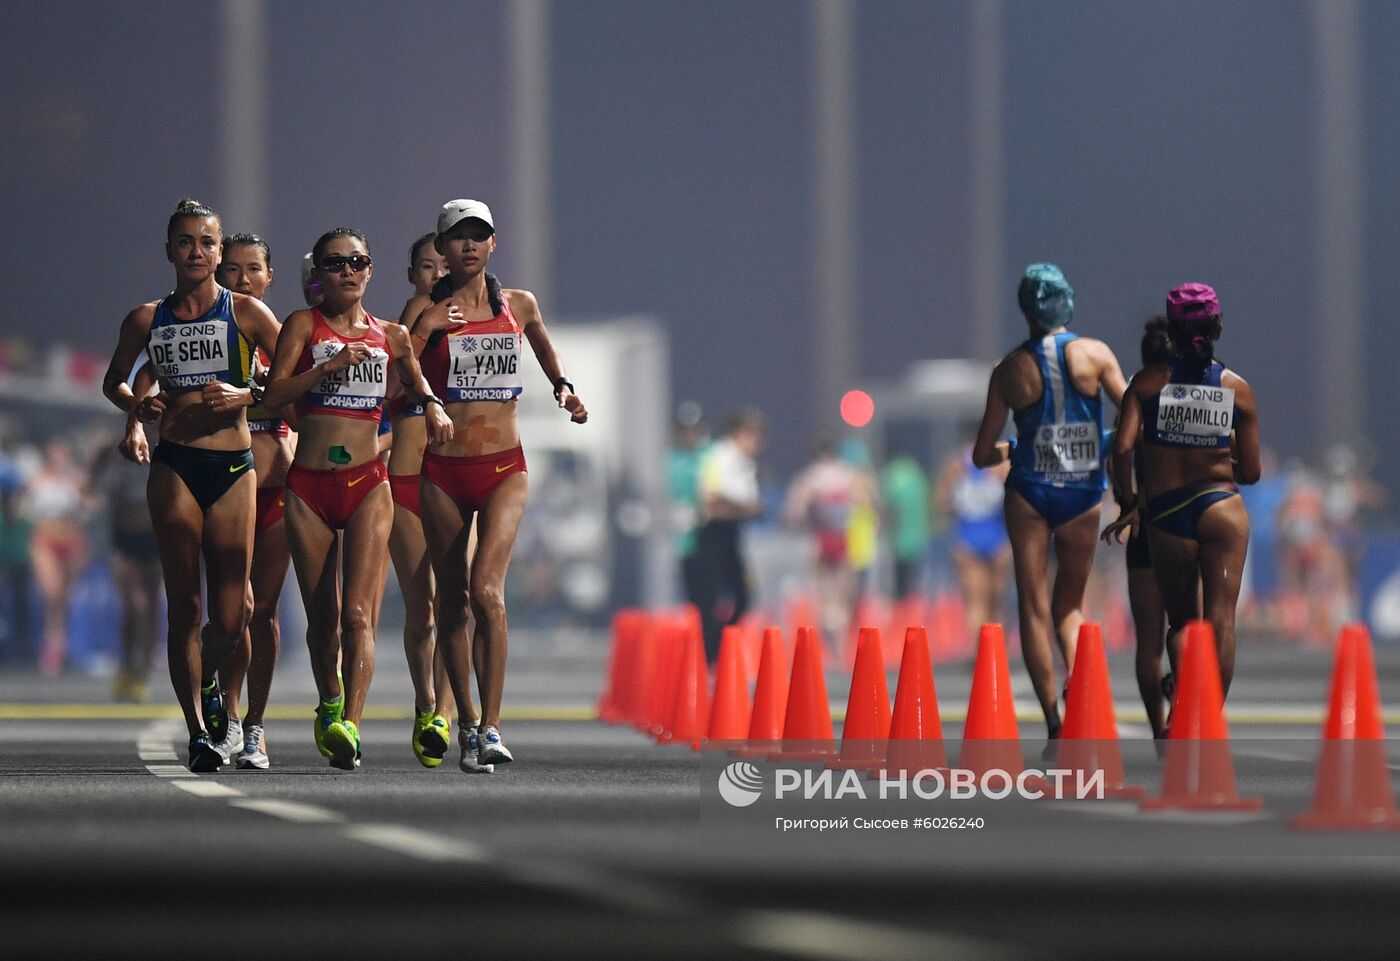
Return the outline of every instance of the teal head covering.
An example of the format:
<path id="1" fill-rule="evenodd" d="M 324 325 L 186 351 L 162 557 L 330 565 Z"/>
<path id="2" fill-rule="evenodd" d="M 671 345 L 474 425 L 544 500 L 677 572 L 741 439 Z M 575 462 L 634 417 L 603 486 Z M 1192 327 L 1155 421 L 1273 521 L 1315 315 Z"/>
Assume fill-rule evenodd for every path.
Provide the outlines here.
<path id="1" fill-rule="evenodd" d="M 1060 268 L 1051 263 L 1035 263 L 1026 267 L 1018 289 L 1018 301 L 1021 311 L 1028 321 L 1044 331 L 1069 324 L 1072 319 L 1074 306 L 1073 291 Z"/>

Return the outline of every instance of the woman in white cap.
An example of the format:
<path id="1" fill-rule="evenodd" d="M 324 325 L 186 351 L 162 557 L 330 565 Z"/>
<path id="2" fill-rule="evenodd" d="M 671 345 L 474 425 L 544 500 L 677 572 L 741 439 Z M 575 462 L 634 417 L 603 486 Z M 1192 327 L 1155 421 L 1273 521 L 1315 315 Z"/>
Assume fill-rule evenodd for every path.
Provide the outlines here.
<path id="1" fill-rule="evenodd" d="M 1114 451 L 1113 489 L 1121 508 L 1120 517 L 1103 532 L 1105 541 L 1126 531 L 1135 538 L 1145 525 L 1154 571 L 1168 618 L 1168 655 L 1176 665 L 1187 621 L 1205 616 L 1215 630 L 1223 691 L 1228 693 L 1235 661 L 1235 616 L 1249 537 L 1249 518 L 1236 484 L 1255 484 L 1262 474 L 1256 402 L 1251 388 L 1244 379 L 1215 359 L 1214 350 L 1223 330 L 1218 296 L 1210 286 L 1193 282 L 1170 290 L 1167 300 L 1168 331 L 1177 358 L 1147 366 L 1134 377 L 1125 395 Z M 1144 490 L 1134 490 L 1133 449 L 1140 441 L 1145 453 Z M 1171 674 L 1163 678 L 1163 697 L 1171 698 Z"/>
<path id="2" fill-rule="evenodd" d="M 527 497 L 526 465 L 515 412 L 523 386 L 521 360 L 522 342 L 527 339 L 552 388 L 558 405 L 577 423 L 585 423 L 588 415 L 551 344 L 535 296 L 527 290 L 505 289 L 485 270 L 498 242 L 488 205 L 474 200 L 453 200 L 439 214 L 436 247 L 446 258 L 449 275 L 433 290 L 434 305 L 409 318 L 428 381 L 443 398 L 456 431 L 449 442 L 429 445 L 422 468 L 421 509 L 438 584 L 438 631 L 453 688 L 463 709 L 459 730 L 462 768 L 469 771 L 513 760 L 500 735 L 500 710 L 507 655 L 507 622 L 504 593 L 507 569 Z M 468 718 L 469 683 L 475 669 L 482 708 L 479 727 Z M 479 544 L 468 552 L 468 531 L 476 519 Z M 474 636 L 468 637 L 468 613 L 475 615 Z"/>

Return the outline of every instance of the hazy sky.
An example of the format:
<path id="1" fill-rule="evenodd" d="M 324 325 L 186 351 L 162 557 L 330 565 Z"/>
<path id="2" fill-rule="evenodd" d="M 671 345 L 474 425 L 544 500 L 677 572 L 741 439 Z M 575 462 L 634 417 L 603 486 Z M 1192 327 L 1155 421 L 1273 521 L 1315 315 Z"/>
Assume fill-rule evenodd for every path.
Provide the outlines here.
<path id="1" fill-rule="evenodd" d="M 1257 386 L 1265 440 L 1287 453 L 1308 453 L 1326 431 L 1317 418 L 1315 356 L 1329 325 L 1317 308 L 1317 105 L 1307 2 L 1006 2 L 1005 7 L 1005 346 L 1022 336 L 1013 294 L 1020 268 L 1033 259 L 1059 262 L 1077 289 L 1076 330 L 1106 338 L 1132 368 L 1141 325 L 1174 283 L 1201 279 L 1218 286 L 1227 324 L 1220 354 Z M 812 4 L 799 0 L 672 2 L 579 0 L 554 3 L 552 58 L 554 281 L 547 317 L 651 312 L 671 330 L 675 389 L 717 414 L 737 401 L 756 401 L 774 417 L 774 466 L 795 467 L 814 429 L 834 419 L 805 409 L 802 384 L 818 377 L 811 337 L 816 260 Z M 0 6 L 0 176 L 5 186 L 0 273 L 4 334 L 37 329 L 106 353 L 124 310 L 169 288 L 161 246 L 168 211 L 187 193 L 221 206 L 218 20 L 212 3 L 10 2 Z M 394 315 L 409 291 L 402 272 L 410 240 L 431 226 L 438 204 L 464 194 L 510 208 L 508 68 L 502 3 L 348 2 L 270 3 L 271 189 L 268 224 L 225 223 L 265 234 L 284 273 L 269 299 L 280 314 L 294 307 L 293 264 L 320 231 L 343 222 L 365 228 L 378 261 L 370 309 Z M 921 0 L 856 1 L 856 259 L 848 266 L 859 304 L 857 368 L 865 381 L 896 376 L 915 358 L 962 356 L 969 348 L 970 4 Z M 1367 363 L 1357 383 L 1386 384 L 1400 336 L 1388 308 L 1400 295 L 1392 253 L 1400 242 L 1400 112 L 1400 3 L 1363 3 Z M 497 271 L 508 285 L 532 286 L 513 269 L 510 223 L 501 222 Z M 1400 447 L 1384 444 L 1383 475 L 1400 476 Z M 1375 437 L 1389 424 L 1374 412 L 1368 426 Z"/>

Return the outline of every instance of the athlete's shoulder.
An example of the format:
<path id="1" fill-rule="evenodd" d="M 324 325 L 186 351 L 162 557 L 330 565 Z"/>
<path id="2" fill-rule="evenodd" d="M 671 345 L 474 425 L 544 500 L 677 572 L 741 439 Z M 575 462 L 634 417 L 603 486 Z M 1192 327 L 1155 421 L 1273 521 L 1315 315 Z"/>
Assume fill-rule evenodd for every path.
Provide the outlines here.
<path id="1" fill-rule="evenodd" d="M 398 323 L 409 328 L 420 314 L 428 307 L 434 303 L 432 296 L 428 294 L 416 294 L 407 300 L 398 318 Z"/>
<path id="2" fill-rule="evenodd" d="M 502 294 L 519 324 L 523 326 L 531 322 L 540 320 L 540 310 L 537 298 L 531 291 L 523 289 L 503 288 Z"/>
<path id="3" fill-rule="evenodd" d="M 1129 383 L 1129 389 L 1140 395 L 1156 394 L 1170 380 L 1171 372 L 1171 365 L 1164 363 L 1157 363 L 1146 366 L 1133 375 Z"/>
<path id="4" fill-rule="evenodd" d="M 383 329 L 386 342 L 391 348 L 396 356 L 410 349 L 410 335 L 408 329 L 399 323 L 380 321 Z"/>

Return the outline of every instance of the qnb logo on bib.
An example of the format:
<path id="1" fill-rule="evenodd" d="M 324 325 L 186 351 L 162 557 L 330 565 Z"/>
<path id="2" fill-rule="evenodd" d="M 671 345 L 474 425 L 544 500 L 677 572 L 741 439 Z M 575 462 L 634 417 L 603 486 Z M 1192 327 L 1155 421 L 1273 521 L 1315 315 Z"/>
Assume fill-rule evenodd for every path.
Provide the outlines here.
<path id="1" fill-rule="evenodd" d="M 371 348 L 368 357 L 360 363 L 341 370 L 325 373 L 313 393 L 314 403 L 323 407 L 357 411 L 376 409 L 385 397 L 387 384 L 388 352 L 380 348 Z M 312 361 L 319 366 L 340 352 L 345 345 L 336 341 L 326 341 L 312 346 Z"/>
<path id="2" fill-rule="evenodd" d="M 194 387 L 218 380 L 219 376 L 230 369 L 228 346 L 228 323 L 221 319 L 188 324 L 176 323 L 159 327 L 148 343 L 148 351 L 163 384 L 175 387 Z"/>
<path id="3" fill-rule="evenodd" d="M 1198 446 L 1213 446 L 1222 438 L 1228 437 L 1232 429 L 1235 397 L 1234 389 L 1201 385 L 1168 384 L 1160 393 L 1156 429 L 1169 442 Z"/>
<path id="4" fill-rule="evenodd" d="M 1037 431 L 1034 439 L 1035 469 L 1038 473 L 1052 475 L 1087 474 L 1098 469 L 1100 465 L 1100 432 L 1097 424 L 1086 422 L 1082 423 L 1058 423 L 1042 425 Z"/>
<path id="5" fill-rule="evenodd" d="M 509 401 L 522 393 L 520 366 L 520 334 L 512 333 L 463 334 L 448 336 L 448 365 L 446 383 L 449 401 Z"/>

